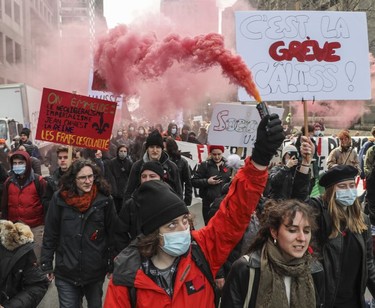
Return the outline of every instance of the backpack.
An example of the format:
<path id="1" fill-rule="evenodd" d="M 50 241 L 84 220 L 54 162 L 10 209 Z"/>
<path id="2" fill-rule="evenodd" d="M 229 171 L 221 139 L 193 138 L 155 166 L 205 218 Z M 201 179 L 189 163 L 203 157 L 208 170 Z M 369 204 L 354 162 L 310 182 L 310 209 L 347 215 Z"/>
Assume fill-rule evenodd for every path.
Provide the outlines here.
<path id="1" fill-rule="evenodd" d="M 192 243 L 192 258 L 201 271 L 208 280 L 212 287 L 214 292 L 215 300 L 215 307 L 219 307 L 220 296 L 220 291 L 216 285 L 215 281 L 208 263 L 201 249 L 198 244 L 195 240 L 192 240 L 191 245 Z M 136 289 L 133 285 L 133 287 L 128 287 L 129 294 L 131 306 L 133 308 L 135 308 L 137 299 L 136 296 Z"/>
<path id="2" fill-rule="evenodd" d="M 361 179 L 365 179 L 364 166 L 364 162 L 366 154 L 366 153 L 370 147 L 371 147 L 375 144 L 374 143 L 373 141 L 367 141 L 361 148 L 358 155 L 359 157 L 360 169 L 361 167 L 360 177 Z"/>

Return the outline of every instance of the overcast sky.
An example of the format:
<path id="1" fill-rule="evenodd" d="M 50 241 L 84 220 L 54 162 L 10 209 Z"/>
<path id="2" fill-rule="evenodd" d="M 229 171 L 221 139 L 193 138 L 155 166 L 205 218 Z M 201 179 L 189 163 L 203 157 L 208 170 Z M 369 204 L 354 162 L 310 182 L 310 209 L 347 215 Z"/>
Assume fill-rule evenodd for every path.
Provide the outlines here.
<path id="1" fill-rule="evenodd" d="M 159 12 L 160 6 L 160 0 L 104 0 L 104 14 L 106 18 L 107 22 L 109 28 L 114 28 L 118 23 L 123 23 L 127 24 L 132 22 L 137 17 L 149 12 Z M 223 6 L 230 5 L 236 1 L 234 0 L 218 0 L 219 4 Z"/>

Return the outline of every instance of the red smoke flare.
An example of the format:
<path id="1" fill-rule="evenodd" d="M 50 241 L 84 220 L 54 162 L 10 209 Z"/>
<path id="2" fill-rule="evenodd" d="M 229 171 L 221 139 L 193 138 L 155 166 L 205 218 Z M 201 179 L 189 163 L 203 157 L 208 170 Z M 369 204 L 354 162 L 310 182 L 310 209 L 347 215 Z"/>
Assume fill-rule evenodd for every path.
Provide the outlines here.
<path id="1" fill-rule="evenodd" d="M 94 64 L 97 75 L 105 81 L 108 90 L 127 95 L 137 94 L 136 86 L 138 81 L 156 79 L 162 75 L 177 62 L 184 66 L 187 70 L 195 72 L 204 71 L 216 65 L 220 65 L 223 73 L 232 83 L 244 87 L 248 93 L 260 103 L 261 99 L 250 71 L 240 56 L 234 55 L 228 50 L 224 48 L 224 41 L 221 35 L 214 33 L 197 36 L 193 38 L 182 38 L 176 34 L 170 35 L 160 42 L 153 34 L 140 35 L 129 31 L 126 26 L 121 25 L 112 30 L 100 40 L 94 58 Z"/>

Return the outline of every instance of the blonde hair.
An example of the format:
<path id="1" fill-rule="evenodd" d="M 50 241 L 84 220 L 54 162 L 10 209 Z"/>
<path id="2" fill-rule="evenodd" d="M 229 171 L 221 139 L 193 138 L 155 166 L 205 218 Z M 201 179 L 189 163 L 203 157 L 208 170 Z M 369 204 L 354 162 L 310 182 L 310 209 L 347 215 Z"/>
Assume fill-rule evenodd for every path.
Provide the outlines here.
<path id="1" fill-rule="evenodd" d="M 359 234 L 368 229 L 363 216 L 361 206 L 357 198 L 353 205 L 349 206 L 346 211 L 341 205 L 337 204 L 335 197 L 335 191 L 334 189 L 335 185 L 328 188 L 323 196 L 323 200 L 328 204 L 328 211 L 331 217 L 332 221 L 332 231 L 328 238 L 336 238 L 341 231 L 342 226 L 347 227 L 351 232 Z"/>

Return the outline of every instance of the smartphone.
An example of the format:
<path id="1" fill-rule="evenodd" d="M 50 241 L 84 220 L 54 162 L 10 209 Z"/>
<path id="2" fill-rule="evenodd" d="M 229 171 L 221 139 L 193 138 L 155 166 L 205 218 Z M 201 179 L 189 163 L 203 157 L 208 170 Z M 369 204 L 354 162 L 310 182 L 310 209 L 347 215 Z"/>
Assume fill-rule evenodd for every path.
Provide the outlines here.
<path id="1" fill-rule="evenodd" d="M 222 176 L 218 175 L 214 177 L 214 180 L 222 180 Z"/>

